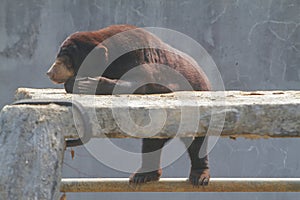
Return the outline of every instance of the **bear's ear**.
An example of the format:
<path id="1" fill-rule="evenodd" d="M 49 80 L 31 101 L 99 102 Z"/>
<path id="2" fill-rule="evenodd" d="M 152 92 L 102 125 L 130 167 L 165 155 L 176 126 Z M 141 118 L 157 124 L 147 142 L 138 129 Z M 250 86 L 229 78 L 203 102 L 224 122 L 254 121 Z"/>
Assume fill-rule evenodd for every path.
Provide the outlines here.
<path id="1" fill-rule="evenodd" d="M 109 61 L 108 56 L 108 50 L 105 46 L 101 45 L 97 45 L 99 46 L 94 47 L 86 56 L 80 65 L 77 71 L 77 76 L 80 77 L 93 77 L 102 75 L 104 71 L 107 66 Z"/>
<path id="2" fill-rule="evenodd" d="M 106 63 L 108 62 L 108 51 L 107 47 L 102 44 L 100 44 L 96 46 L 93 50 L 94 51 L 103 56 L 100 57 L 103 57 L 104 55 Z"/>

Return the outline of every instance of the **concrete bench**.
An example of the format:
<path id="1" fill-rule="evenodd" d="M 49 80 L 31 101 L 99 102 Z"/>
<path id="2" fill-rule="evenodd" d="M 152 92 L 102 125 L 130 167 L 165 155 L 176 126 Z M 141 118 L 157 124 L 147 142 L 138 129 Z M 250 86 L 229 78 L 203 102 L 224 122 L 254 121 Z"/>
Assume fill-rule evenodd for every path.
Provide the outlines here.
<path id="1" fill-rule="evenodd" d="M 62 89 L 39 89 L 19 88 L 16 93 L 16 100 L 25 99 L 55 99 L 74 100 L 80 102 L 85 109 L 89 116 L 92 130 L 92 137 L 112 137 L 116 138 L 137 137 L 141 138 L 150 136 L 155 138 L 203 136 L 207 133 L 212 136 L 257 138 L 280 137 L 300 137 L 300 91 L 267 91 L 245 92 L 237 91 L 215 92 L 180 92 L 167 94 L 147 95 L 118 95 L 108 96 L 76 95 L 66 94 Z M 3 108 L 0 115 L 0 199 L 21 199 L 21 197 L 28 199 L 58 199 L 60 190 L 64 192 L 73 191 L 69 186 L 76 187 L 78 192 L 82 188 L 99 188 L 95 189 L 82 189 L 81 191 L 194 191 L 225 191 L 229 181 L 231 185 L 227 187 L 227 191 L 234 191 L 232 184 L 242 185 L 239 191 L 253 191 L 265 184 L 265 191 L 276 190 L 276 184 L 285 191 L 300 191 L 299 179 L 280 179 L 271 181 L 273 186 L 266 179 L 256 180 L 212 179 L 209 186 L 204 188 L 194 188 L 190 185 L 185 183 L 187 179 L 163 179 L 157 184 L 150 183 L 137 187 L 123 187 L 124 183 L 128 185 L 128 179 L 89 179 L 79 183 L 74 180 L 61 179 L 61 171 L 64 151 L 65 147 L 64 138 L 78 137 L 77 128 L 80 133 L 81 121 L 76 119 L 77 114 L 70 107 L 51 105 L 8 105 Z M 116 186 L 121 185 L 123 189 L 113 190 L 112 185 Z M 158 128 L 152 130 L 152 126 Z"/>

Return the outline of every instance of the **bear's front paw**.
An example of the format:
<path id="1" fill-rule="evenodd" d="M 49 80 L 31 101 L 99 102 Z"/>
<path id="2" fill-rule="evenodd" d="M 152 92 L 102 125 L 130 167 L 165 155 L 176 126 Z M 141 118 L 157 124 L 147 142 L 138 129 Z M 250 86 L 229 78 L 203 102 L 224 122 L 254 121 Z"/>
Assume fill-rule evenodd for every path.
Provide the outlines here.
<path id="1" fill-rule="evenodd" d="M 207 168 L 203 169 L 191 169 L 190 175 L 189 178 L 190 183 L 194 185 L 194 186 L 198 186 L 200 185 L 204 186 L 208 185 L 208 184 L 210 177 L 210 170 Z"/>
<path id="2" fill-rule="evenodd" d="M 135 173 L 130 176 L 129 183 L 138 184 L 144 183 L 152 181 L 158 181 L 162 173 L 162 169 L 158 169 L 160 170 L 157 170 L 149 172 L 139 172 L 143 170 L 139 170 Z"/>
<path id="3" fill-rule="evenodd" d="M 79 94 L 95 94 L 97 89 L 98 84 L 100 80 L 97 78 L 86 77 L 82 78 L 76 79 L 75 84 L 75 86 Z"/>

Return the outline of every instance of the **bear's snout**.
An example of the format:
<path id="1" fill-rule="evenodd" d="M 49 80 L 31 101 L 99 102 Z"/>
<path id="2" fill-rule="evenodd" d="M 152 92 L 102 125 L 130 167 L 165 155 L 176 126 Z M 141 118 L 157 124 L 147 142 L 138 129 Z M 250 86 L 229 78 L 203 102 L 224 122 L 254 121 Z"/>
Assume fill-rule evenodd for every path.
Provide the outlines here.
<path id="1" fill-rule="evenodd" d="M 66 66 L 64 58 L 57 58 L 55 62 L 46 73 L 47 75 L 54 83 L 59 84 L 65 83 L 68 79 L 74 76 L 74 70 Z"/>
<path id="2" fill-rule="evenodd" d="M 47 75 L 51 80 L 53 78 L 54 74 L 51 70 L 48 70 L 46 74 L 47 74 Z"/>

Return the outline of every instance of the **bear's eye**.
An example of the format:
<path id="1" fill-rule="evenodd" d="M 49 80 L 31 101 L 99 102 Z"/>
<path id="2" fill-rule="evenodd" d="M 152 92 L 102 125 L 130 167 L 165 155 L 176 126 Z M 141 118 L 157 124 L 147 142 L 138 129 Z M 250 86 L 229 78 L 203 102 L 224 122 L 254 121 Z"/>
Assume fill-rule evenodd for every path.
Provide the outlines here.
<path id="1" fill-rule="evenodd" d="M 69 48 L 73 51 L 77 50 L 77 45 L 73 44 L 72 46 L 71 44 Z"/>
<path id="2" fill-rule="evenodd" d="M 72 65 L 71 64 L 67 64 L 66 66 L 68 69 L 72 69 Z"/>
<path id="3" fill-rule="evenodd" d="M 69 56 L 65 56 L 64 59 L 64 63 L 67 68 L 70 69 L 72 68 L 72 62 L 70 57 Z"/>

